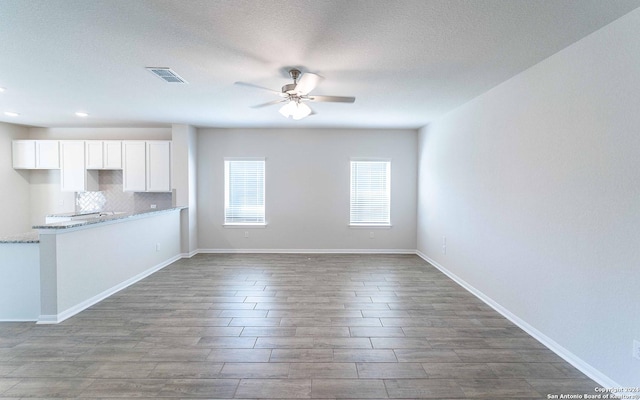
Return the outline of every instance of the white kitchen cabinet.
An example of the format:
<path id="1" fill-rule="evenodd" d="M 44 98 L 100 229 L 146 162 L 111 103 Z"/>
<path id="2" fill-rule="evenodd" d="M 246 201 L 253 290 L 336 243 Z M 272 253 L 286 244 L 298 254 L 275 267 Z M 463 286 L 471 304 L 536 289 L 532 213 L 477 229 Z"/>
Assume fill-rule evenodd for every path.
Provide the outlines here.
<path id="1" fill-rule="evenodd" d="M 146 141 L 123 141 L 122 144 L 123 180 L 123 190 L 126 192 L 142 192 L 146 191 Z"/>
<path id="2" fill-rule="evenodd" d="M 60 169 L 59 156 L 59 141 L 55 140 L 17 140 L 12 142 L 13 162 L 13 168 L 18 169 Z"/>
<path id="3" fill-rule="evenodd" d="M 36 157 L 35 166 L 36 169 L 60 169 L 59 145 L 59 141 L 55 140 L 36 140 L 35 143 L 36 150 L 35 153 Z"/>
<path id="4" fill-rule="evenodd" d="M 122 142 L 109 140 L 105 141 L 95 140 L 85 141 L 86 161 L 86 169 L 122 169 Z"/>
<path id="5" fill-rule="evenodd" d="M 97 171 L 87 171 L 85 167 L 85 141 L 60 141 L 61 191 L 83 192 L 88 191 L 99 191 L 99 185 Z"/>
<path id="6" fill-rule="evenodd" d="M 146 144 L 147 148 L 146 160 L 147 192 L 171 192 L 171 141 L 148 141 Z"/>
<path id="7" fill-rule="evenodd" d="M 171 192 L 171 141 L 122 141 L 123 177 L 123 191 L 140 192 Z"/>
<path id="8" fill-rule="evenodd" d="M 36 158 L 35 153 L 35 140 L 14 140 L 12 143 L 13 169 L 35 169 L 35 162 Z"/>
<path id="9" fill-rule="evenodd" d="M 108 141 L 103 141 L 103 169 L 122 169 L 122 141 L 117 141 L 110 140 Z"/>
<path id="10" fill-rule="evenodd" d="M 85 142 L 85 165 L 87 169 L 103 169 L 103 141 L 97 140 L 90 140 Z"/>

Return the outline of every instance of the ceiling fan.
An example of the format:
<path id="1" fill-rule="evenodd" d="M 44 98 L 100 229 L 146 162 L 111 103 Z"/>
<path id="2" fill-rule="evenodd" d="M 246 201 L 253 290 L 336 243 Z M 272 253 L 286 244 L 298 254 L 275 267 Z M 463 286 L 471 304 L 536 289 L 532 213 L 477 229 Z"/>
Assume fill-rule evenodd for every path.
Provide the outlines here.
<path id="1" fill-rule="evenodd" d="M 308 116 L 313 113 L 312 109 L 305 103 L 310 102 L 326 102 L 353 103 L 356 97 L 328 96 L 311 95 L 310 93 L 324 78 L 316 74 L 310 73 L 306 73 L 302 74 L 299 69 L 290 69 L 289 74 L 294 83 L 285 84 L 280 91 L 270 89 L 249 83 L 243 82 L 235 82 L 236 85 L 244 86 L 266 90 L 280 96 L 280 98 L 269 102 L 252 106 L 252 108 L 259 108 L 286 102 L 278 111 L 287 118 L 291 117 L 295 120 L 299 120 Z"/>

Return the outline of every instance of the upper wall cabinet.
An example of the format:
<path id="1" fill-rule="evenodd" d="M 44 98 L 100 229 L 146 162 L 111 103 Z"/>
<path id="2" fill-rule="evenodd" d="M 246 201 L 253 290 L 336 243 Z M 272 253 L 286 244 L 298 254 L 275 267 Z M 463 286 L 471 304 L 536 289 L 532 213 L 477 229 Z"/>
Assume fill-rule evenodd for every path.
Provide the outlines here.
<path id="1" fill-rule="evenodd" d="M 123 191 L 140 192 L 171 192 L 171 141 L 122 141 L 123 161 Z"/>
<path id="2" fill-rule="evenodd" d="M 91 140 L 89 141 L 85 141 L 85 165 L 87 169 L 103 169 L 103 141 L 95 140 Z"/>
<path id="3" fill-rule="evenodd" d="M 12 143 L 13 167 L 15 169 L 35 169 L 35 162 L 36 158 L 35 153 L 35 140 L 14 140 Z"/>
<path id="4" fill-rule="evenodd" d="M 36 169 L 60 169 L 59 146 L 59 141 L 55 140 L 36 140 Z"/>
<path id="5" fill-rule="evenodd" d="M 152 192 L 166 192 L 171 191 L 171 141 L 151 141 L 146 143 L 147 149 L 146 167 L 147 183 L 147 191 Z"/>
<path id="6" fill-rule="evenodd" d="M 79 140 L 16 140 L 12 142 L 13 156 L 13 169 L 61 169 L 61 183 L 63 191 L 89 191 L 98 190 L 97 170 L 106 170 L 123 169 L 123 190 L 129 192 L 171 192 L 171 141 L 153 140 L 149 141 Z"/>
<path id="7" fill-rule="evenodd" d="M 97 171 L 92 171 L 88 172 L 85 167 L 85 141 L 60 141 L 60 147 L 61 169 L 61 191 L 81 192 L 88 191 L 95 191 L 99 190 L 98 178 Z"/>
<path id="8" fill-rule="evenodd" d="M 17 140 L 12 142 L 13 160 L 13 168 L 18 169 L 60 169 L 59 148 L 59 141 L 55 140 Z"/>
<path id="9" fill-rule="evenodd" d="M 122 169 L 122 141 L 108 141 L 92 140 L 90 141 L 85 141 L 86 167 L 88 169 L 96 169 L 113 170 Z"/>
<path id="10" fill-rule="evenodd" d="M 122 141 L 103 141 L 103 169 L 122 169 Z"/>
<path id="11" fill-rule="evenodd" d="M 146 142 L 142 141 L 122 141 L 123 158 L 123 190 L 126 192 L 142 192 L 146 191 Z"/>

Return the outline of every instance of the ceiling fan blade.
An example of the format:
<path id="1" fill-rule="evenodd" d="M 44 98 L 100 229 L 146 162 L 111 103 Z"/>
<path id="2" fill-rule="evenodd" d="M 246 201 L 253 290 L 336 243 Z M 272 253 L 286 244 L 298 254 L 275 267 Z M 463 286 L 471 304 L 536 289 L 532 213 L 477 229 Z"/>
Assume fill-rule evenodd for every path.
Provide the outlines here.
<path id="1" fill-rule="evenodd" d="M 279 100 L 275 100 L 268 102 L 252 106 L 250 107 L 253 108 L 260 108 L 268 106 L 273 105 L 280 103 L 286 102 L 289 100 L 287 99 L 277 99 Z"/>
<path id="2" fill-rule="evenodd" d="M 316 74 L 310 73 L 304 73 L 299 80 L 296 85 L 295 90 L 298 94 L 305 95 L 314 89 L 324 78 Z"/>
<path id="3" fill-rule="evenodd" d="M 268 91 L 280 96 L 285 96 L 287 95 L 279 91 L 273 90 L 268 88 L 253 84 L 244 82 L 235 82 L 234 84 L 239 86 L 243 86 L 253 88 L 255 88 Z"/>
<path id="4" fill-rule="evenodd" d="M 307 98 L 311 101 L 318 102 L 331 102 L 350 103 L 354 103 L 355 101 L 355 97 L 330 96 L 310 96 Z"/>

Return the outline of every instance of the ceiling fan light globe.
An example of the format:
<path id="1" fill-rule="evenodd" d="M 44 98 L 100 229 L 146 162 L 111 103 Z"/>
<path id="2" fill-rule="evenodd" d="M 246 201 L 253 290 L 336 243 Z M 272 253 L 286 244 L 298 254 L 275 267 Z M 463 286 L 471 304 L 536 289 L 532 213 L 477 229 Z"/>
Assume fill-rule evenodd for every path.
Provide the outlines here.
<path id="1" fill-rule="evenodd" d="M 295 120 L 299 120 L 308 116 L 311 114 L 311 108 L 305 104 L 303 103 L 297 103 L 297 108 L 294 114 L 293 115 L 293 119 Z"/>
<path id="2" fill-rule="evenodd" d="M 287 118 L 289 117 L 289 113 L 286 108 L 286 106 L 284 106 L 279 109 L 280 114 Z"/>
<path id="3" fill-rule="evenodd" d="M 297 109 L 297 105 L 294 101 L 290 101 L 278 110 L 280 113 L 287 118 L 294 115 L 296 113 Z"/>

